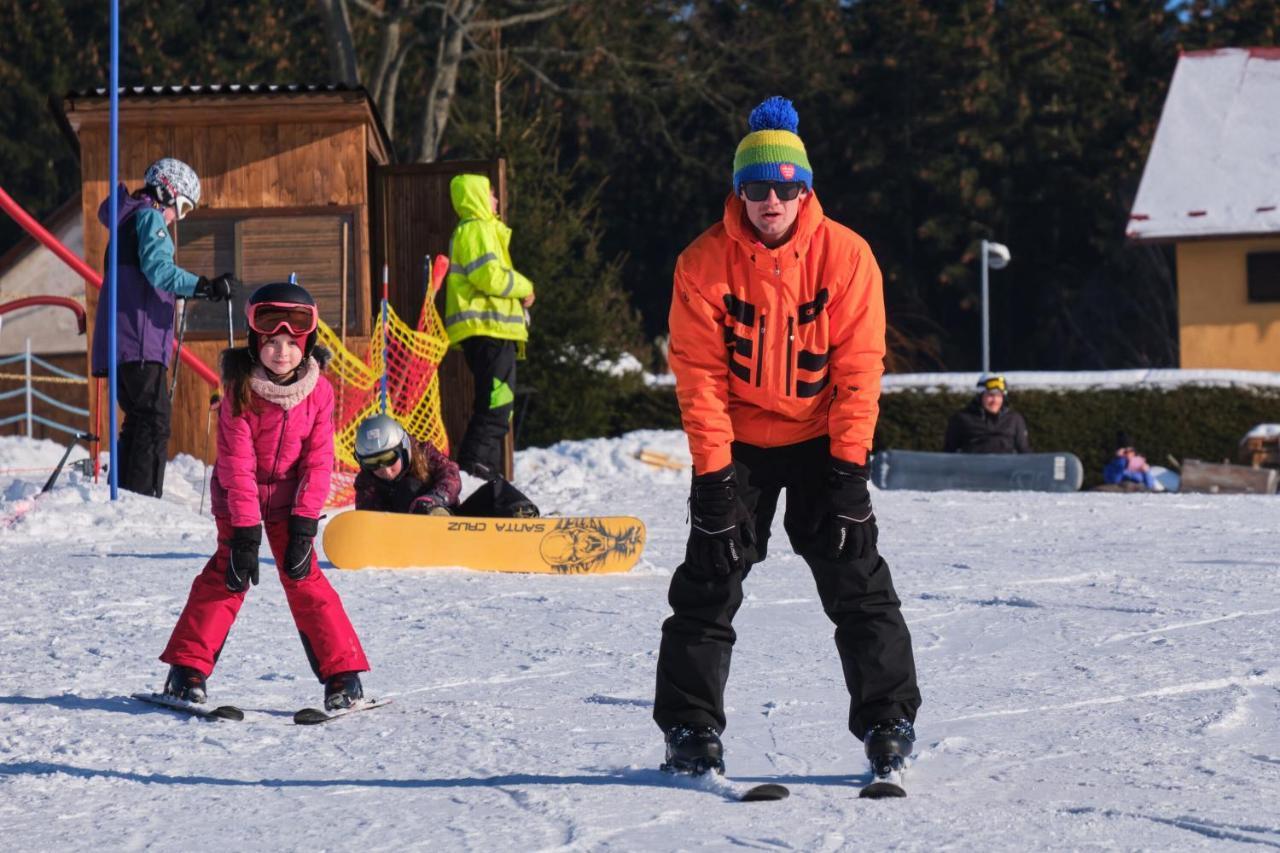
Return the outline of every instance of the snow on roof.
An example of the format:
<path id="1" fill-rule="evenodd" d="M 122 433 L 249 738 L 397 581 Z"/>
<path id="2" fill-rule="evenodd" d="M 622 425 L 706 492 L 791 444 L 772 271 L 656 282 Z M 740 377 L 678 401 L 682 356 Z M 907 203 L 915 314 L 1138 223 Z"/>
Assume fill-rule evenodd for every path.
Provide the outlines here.
<path id="1" fill-rule="evenodd" d="M 1132 387 L 1169 388 L 1185 385 L 1210 386 L 1241 386 L 1280 387 L 1280 372 L 1218 369 L 1153 369 L 1140 368 L 1097 371 L 1018 371 L 1002 372 L 1011 393 L 1029 389 L 1046 390 L 1060 390 L 1094 388 L 1123 388 Z M 881 382 L 884 393 L 905 390 L 931 391 L 935 390 L 976 392 L 980 372 L 951 372 L 941 373 L 885 374 Z"/>
<path id="2" fill-rule="evenodd" d="M 1185 53 L 1179 58 L 1125 234 L 1136 241 L 1255 234 L 1280 234 L 1280 48 L 1233 48 Z"/>

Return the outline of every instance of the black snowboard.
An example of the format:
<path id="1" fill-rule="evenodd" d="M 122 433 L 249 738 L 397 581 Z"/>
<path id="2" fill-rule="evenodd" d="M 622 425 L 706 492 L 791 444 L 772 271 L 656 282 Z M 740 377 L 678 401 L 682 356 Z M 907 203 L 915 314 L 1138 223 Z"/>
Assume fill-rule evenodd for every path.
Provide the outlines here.
<path id="1" fill-rule="evenodd" d="M 1079 490 L 1083 480 L 1083 468 L 1079 459 L 1072 453 L 994 454 L 972 454 L 887 450 L 873 454 L 871 462 L 872 482 L 881 489 L 901 489 L 927 491 L 954 490 L 1072 492 Z"/>

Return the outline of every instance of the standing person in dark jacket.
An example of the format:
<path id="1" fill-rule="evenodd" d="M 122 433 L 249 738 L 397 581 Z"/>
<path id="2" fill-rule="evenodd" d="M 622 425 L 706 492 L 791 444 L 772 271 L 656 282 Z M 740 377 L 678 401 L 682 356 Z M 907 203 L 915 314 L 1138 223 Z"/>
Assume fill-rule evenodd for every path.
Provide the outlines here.
<path id="1" fill-rule="evenodd" d="M 155 497 L 161 496 L 172 408 L 165 381 L 172 348 L 175 299 L 196 297 L 216 302 L 230 299 L 237 280 L 228 273 L 211 280 L 182 269 L 174 263 L 175 247 L 167 228 L 197 206 L 201 192 L 199 179 L 190 166 L 173 158 L 163 158 L 150 165 L 145 174 L 143 187 L 131 194 L 121 185 L 118 195 L 117 343 L 116 350 L 118 399 L 125 416 L 118 440 L 118 459 L 114 459 L 120 488 Z M 106 283 L 98 299 L 93 336 L 92 375 L 107 376 L 111 357 L 108 348 L 109 296 Z M 111 220 L 109 197 L 99 208 L 98 219 L 108 227 Z M 103 265 L 109 263 L 110 246 Z"/>
<path id="2" fill-rule="evenodd" d="M 965 408 L 951 415 L 946 431 L 944 451 L 981 454 L 1031 453 L 1025 419 L 1007 404 L 1007 384 L 1002 376 L 994 375 L 981 378 L 977 385 L 982 389 Z"/>

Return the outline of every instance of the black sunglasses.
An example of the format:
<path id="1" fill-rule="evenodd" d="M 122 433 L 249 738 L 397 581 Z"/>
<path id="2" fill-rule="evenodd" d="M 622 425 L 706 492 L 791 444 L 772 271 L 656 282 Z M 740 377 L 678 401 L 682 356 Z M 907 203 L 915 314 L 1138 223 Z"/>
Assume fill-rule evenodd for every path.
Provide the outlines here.
<path id="1" fill-rule="evenodd" d="M 744 183 L 741 188 L 747 199 L 754 202 L 767 201 L 770 191 L 774 192 L 780 201 L 789 201 L 797 198 L 804 185 L 802 182 L 788 182 L 755 181 Z"/>

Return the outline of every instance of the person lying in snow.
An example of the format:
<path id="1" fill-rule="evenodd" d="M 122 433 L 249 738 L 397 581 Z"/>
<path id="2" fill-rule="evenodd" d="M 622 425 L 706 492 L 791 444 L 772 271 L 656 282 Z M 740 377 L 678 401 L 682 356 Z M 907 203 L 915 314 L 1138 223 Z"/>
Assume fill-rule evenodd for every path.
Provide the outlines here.
<path id="1" fill-rule="evenodd" d="M 454 515 L 474 517 L 536 517 L 540 513 L 531 500 L 504 478 L 496 477 L 487 481 L 463 502 L 459 503 L 461 484 L 458 464 L 427 442 L 413 440 L 399 423 L 388 415 L 380 414 L 368 418 L 356 429 L 355 454 L 361 469 L 355 481 L 355 509 L 433 515 Z"/>

